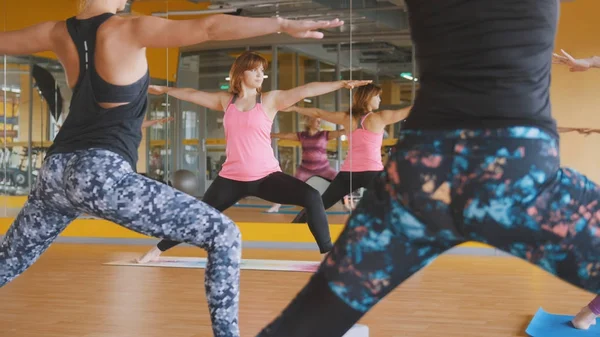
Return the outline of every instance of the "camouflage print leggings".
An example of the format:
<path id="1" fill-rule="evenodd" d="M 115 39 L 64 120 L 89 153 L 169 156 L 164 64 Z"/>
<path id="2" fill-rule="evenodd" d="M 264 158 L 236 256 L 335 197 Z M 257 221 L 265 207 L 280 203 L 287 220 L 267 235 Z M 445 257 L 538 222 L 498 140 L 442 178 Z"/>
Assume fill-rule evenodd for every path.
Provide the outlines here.
<path id="1" fill-rule="evenodd" d="M 282 314 L 260 333 L 260 337 L 340 337 L 359 319 L 394 289 L 445 251 L 469 240 L 488 244 L 539 267 L 573 285 L 596 294 L 600 293 L 600 187 L 575 170 L 560 167 L 558 140 L 535 127 L 513 127 L 503 129 L 428 131 L 402 131 L 396 148 L 382 173 L 377 177 L 352 214 L 330 253 L 317 272 Z"/>
<path id="2" fill-rule="evenodd" d="M 114 222 L 136 232 L 155 237 L 168 239 L 195 245 L 207 251 L 208 259 L 205 276 L 206 294 L 215 336 L 239 336 L 238 318 L 239 284 L 241 252 L 241 236 L 237 227 L 230 219 L 213 208 L 191 196 L 180 192 L 166 185 L 135 173 L 129 164 L 116 154 L 105 150 L 95 149 L 64 154 L 56 154 L 46 158 L 39 177 L 24 206 L 0 243 L 0 287 L 8 283 L 32 265 L 66 227 L 71 222 L 82 212 Z"/>

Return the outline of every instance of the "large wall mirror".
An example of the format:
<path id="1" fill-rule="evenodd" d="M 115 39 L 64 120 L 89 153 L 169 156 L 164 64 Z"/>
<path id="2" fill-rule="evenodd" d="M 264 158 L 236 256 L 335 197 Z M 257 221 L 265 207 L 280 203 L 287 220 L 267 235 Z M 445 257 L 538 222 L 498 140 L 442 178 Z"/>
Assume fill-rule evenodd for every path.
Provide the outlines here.
<path id="1" fill-rule="evenodd" d="M 345 21 L 345 26 L 325 30 L 323 40 L 298 39 L 282 34 L 235 41 L 218 41 L 185 47 L 147 51 L 152 84 L 174 87 L 186 87 L 212 92 L 229 91 L 229 71 L 237 56 L 248 50 L 257 52 L 269 61 L 265 74 L 262 91 L 291 89 L 308 83 L 344 80 L 371 80 L 381 89 L 379 109 L 397 109 L 410 105 L 419 84 L 403 1 L 297 0 L 217 1 L 206 2 L 187 0 L 137 0 L 119 15 L 152 15 L 174 19 L 196 18 L 218 13 L 251 17 L 275 17 L 320 20 L 338 18 Z M 1 210 L 7 217 L 16 215 L 36 178 L 42 159 L 68 113 L 71 91 L 67 85 L 62 66 L 51 52 L 37 55 L 2 56 L 2 96 L 0 137 L 2 141 L 0 193 L 4 199 Z M 169 183 L 177 170 L 187 170 L 194 173 L 198 181 L 194 194 L 201 198 L 217 177 L 225 160 L 225 134 L 223 124 L 224 111 L 216 111 L 164 95 L 157 96 L 149 95 L 147 119 L 160 121 L 144 129 L 137 170 L 151 178 Z M 335 133 L 345 128 L 324 119 L 316 120 L 295 112 L 280 111 L 273 122 L 272 147 L 283 172 L 296 177 L 312 145 L 300 140 L 328 132 L 330 138 L 318 147 L 333 171 L 338 171 L 348 164 L 347 151 L 354 142 L 352 129 L 341 135 Z M 296 216 L 301 208 L 285 204 L 277 208 L 271 202 L 251 197 L 242 200 L 225 212 L 236 221 L 290 223 Z M 296 105 L 301 108 L 316 108 L 329 112 L 346 111 L 357 117 L 351 107 L 356 90 L 341 89 L 324 95 L 305 98 Z M 353 186 L 350 179 L 346 184 L 344 194 L 327 212 L 329 224 L 344 224 L 352 208 L 360 199 L 362 190 Z M 3 9 L 0 21 L 3 30 L 19 28 L 27 21 L 36 22 L 43 18 L 22 19 L 10 13 L 19 9 L 7 0 L 0 0 Z M 399 122 L 386 126 L 380 153 L 384 163 L 403 123 Z M 56 12 L 56 18 L 47 17 L 43 19 L 62 19 L 78 10 L 76 2 L 64 0 L 72 7 Z M 334 176 L 306 180 L 322 191 Z M 351 177 L 356 174 L 355 165 L 362 158 L 352 158 Z M 353 129 L 360 119 L 354 118 Z"/>
<path id="2" fill-rule="evenodd" d="M 154 70 L 154 84 L 191 88 L 210 92 L 229 91 L 229 71 L 237 56 L 248 50 L 255 51 L 268 60 L 269 64 L 264 74 L 263 91 L 291 89 L 308 83 L 343 80 L 371 80 L 381 89 L 379 109 L 398 109 L 411 104 L 418 81 L 412 58 L 413 52 L 408 32 L 407 17 L 402 1 L 344 1 L 322 0 L 300 1 L 295 0 L 217 1 L 206 3 L 195 1 L 149 1 L 140 0 L 131 5 L 131 12 L 142 12 L 171 19 L 189 18 L 218 13 L 255 17 L 269 17 L 280 16 L 285 18 L 321 20 L 337 18 L 345 21 L 345 26 L 324 30 L 325 36 L 322 40 L 298 39 L 282 34 L 235 41 L 216 41 L 173 50 L 148 51 L 165 62 L 159 77 Z M 164 96 L 150 96 L 148 119 L 173 119 L 151 126 L 146 130 L 139 168 L 152 178 L 167 181 L 180 169 L 194 172 L 199 182 L 194 194 L 201 198 L 218 175 L 226 158 L 226 145 L 223 121 L 224 112 Z M 322 156 L 326 156 L 329 166 L 337 172 L 344 167 L 349 147 L 353 142 L 353 132 L 335 133 L 346 128 L 323 119 L 316 120 L 293 111 L 289 112 L 280 111 L 273 122 L 272 148 L 284 173 L 299 177 L 298 172 L 315 142 L 304 141 L 328 134 L 330 139 L 320 146 Z M 290 205 L 274 206 L 271 202 L 249 196 L 224 212 L 237 221 L 290 223 L 296 216 L 301 208 Z M 345 111 L 352 113 L 352 97 L 357 90 L 342 89 L 324 95 L 308 97 L 296 105 L 302 108 L 317 108 L 329 112 Z M 343 224 L 353 207 L 360 199 L 363 190 L 352 186 L 355 163 L 361 158 L 353 158 L 350 167 L 350 180 L 346 181 L 344 195 L 327 211 L 329 224 Z M 385 126 L 380 154 L 384 163 L 401 126 L 401 122 Z M 330 172 L 328 177 L 309 178 L 307 182 L 322 191 L 333 177 Z M 359 118 L 354 118 L 353 129 L 357 126 Z"/>

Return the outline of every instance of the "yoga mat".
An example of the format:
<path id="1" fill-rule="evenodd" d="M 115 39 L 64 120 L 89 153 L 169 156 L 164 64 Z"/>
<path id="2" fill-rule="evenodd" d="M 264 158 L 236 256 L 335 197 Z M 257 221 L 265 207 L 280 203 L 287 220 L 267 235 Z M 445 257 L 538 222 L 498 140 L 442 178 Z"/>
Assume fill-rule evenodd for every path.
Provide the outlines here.
<path id="1" fill-rule="evenodd" d="M 598 324 L 590 326 L 589 330 L 583 330 L 577 329 L 572 326 L 571 321 L 575 315 L 560 315 L 547 313 L 541 308 L 539 308 L 526 330 L 527 334 L 532 337 L 573 337 L 596 336 L 600 336 L 600 327 Z"/>
<path id="2" fill-rule="evenodd" d="M 243 259 L 241 265 L 241 270 L 255 270 L 278 271 L 309 272 L 315 272 L 320 264 L 318 261 L 304 261 L 282 260 L 270 260 L 248 259 Z M 132 260 L 122 260 L 105 263 L 103 265 L 122 266 L 149 267 L 186 268 L 194 268 L 205 269 L 207 260 L 206 258 L 192 257 L 159 257 L 159 261 L 140 264 Z"/>
<path id="3" fill-rule="evenodd" d="M 268 209 L 272 207 L 272 205 L 250 204 L 236 204 L 231 207 L 248 208 L 264 208 Z M 282 205 L 281 208 L 290 208 L 295 207 L 292 205 Z"/>
<path id="4" fill-rule="evenodd" d="M 299 212 L 300 211 L 290 210 L 280 210 L 277 212 L 270 212 L 264 211 L 261 213 L 270 214 L 298 214 Z M 350 214 L 350 212 L 346 211 L 326 211 L 326 214 L 329 215 L 343 215 Z"/>
<path id="5" fill-rule="evenodd" d="M 343 335 L 343 337 L 369 337 L 369 330 L 368 326 L 360 324 L 355 324 L 352 328 Z"/>

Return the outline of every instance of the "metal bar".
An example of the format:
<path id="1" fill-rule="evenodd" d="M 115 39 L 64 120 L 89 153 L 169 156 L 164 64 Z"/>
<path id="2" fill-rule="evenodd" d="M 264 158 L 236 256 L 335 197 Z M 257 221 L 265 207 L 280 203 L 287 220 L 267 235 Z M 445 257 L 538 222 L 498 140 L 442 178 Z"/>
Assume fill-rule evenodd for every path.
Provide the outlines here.
<path id="1" fill-rule="evenodd" d="M 341 166 L 342 148 L 342 142 L 339 136 L 336 141 L 336 153 L 337 151 L 335 166 L 336 171 L 340 171 L 339 170 Z M 341 79 L 341 69 L 340 65 L 341 61 L 341 44 L 337 43 L 337 59 L 335 71 L 336 81 Z M 337 90 L 335 93 L 335 110 L 340 111 L 342 103 L 341 90 Z M 336 124 L 336 130 L 341 130 L 341 126 L 338 124 Z"/>
<path id="2" fill-rule="evenodd" d="M 349 146 L 349 153 L 352 146 L 352 123 L 353 119 L 352 104 L 352 99 L 353 91 L 354 90 L 350 89 L 349 102 L 350 113 L 349 134 L 348 142 Z M 349 50 L 349 60 L 350 76 L 350 80 L 352 80 L 352 48 L 354 40 L 353 41 L 352 17 L 350 17 L 349 39 L 350 43 Z M 353 159 L 351 156 L 350 161 L 350 170 L 349 174 L 350 178 L 350 190 L 349 192 L 351 205 L 352 203 L 352 194 L 353 190 L 352 183 L 352 178 Z M 354 1 L 350 0 L 350 13 L 352 13 L 352 5 Z"/>
<path id="3" fill-rule="evenodd" d="M 271 90 L 278 90 L 278 68 L 279 64 L 278 59 L 278 46 L 273 44 L 272 49 L 271 74 Z M 279 131 L 279 122 L 278 115 L 276 115 L 273 122 L 272 129 L 273 132 L 278 133 Z M 279 159 L 278 146 L 277 139 L 272 139 L 272 145 L 276 158 Z"/>
<path id="4" fill-rule="evenodd" d="M 414 102 L 415 97 L 416 93 L 416 83 L 415 78 L 417 78 L 416 70 L 417 72 L 416 66 L 415 53 L 415 49 L 413 45 L 412 52 L 412 74 L 413 78 L 412 82 L 412 86 L 411 90 L 412 90 L 411 104 L 415 103 Z"/>
<path id="5" fill-rule="evenodd" d="M 300 53 L 296 52 L 294 53 L 295 57 L 295 73 L 296 77 L 294 86 L 296 87 L 300 86 L 300 79 L 299 81 L 300 73 L 300 59 L 299 54 Z M 295 117 L 297 129 L 297 131 L 301 131 L 300 127 L 299 129 L 300 123 L 300 114 L 296 112 L 295 113 Z M 301 158 L 300 155 L 300 151 L 296 151 L 296 163 L 300 163 Z"/>
<path id="6" fill-rule="evenodd" d="M 28 181 L 29 189 L 31 192 L 32 184 L 32 172 L 33 168 L 32 157 L 32 144 L 33 122 L 33 112 L 34 92 L 33 77 L 31 71 L 33 68 L 34 62 L 32 56 L 29 59 L 29 67 L 30 71 L 29 76 L 29 95 L 30 93 L 29 102 L 29 113 L 28 136 Z M 6 171 L 5 174 L 6 177 Z"/>

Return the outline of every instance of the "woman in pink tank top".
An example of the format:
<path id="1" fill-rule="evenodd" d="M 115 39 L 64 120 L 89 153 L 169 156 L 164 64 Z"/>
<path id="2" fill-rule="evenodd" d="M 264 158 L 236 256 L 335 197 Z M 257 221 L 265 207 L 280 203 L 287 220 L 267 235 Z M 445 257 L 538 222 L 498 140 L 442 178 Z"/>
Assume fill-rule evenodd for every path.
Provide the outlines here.
<path id="1" fill-rule="evenodd" d="M 322 254 L 329 252 L 332 246 L 327 218 L 320 194 L 317 190 L 300 180 L 282 172 L 271 145 L 271 131 L 273 121 L 278 111 L 293 105 L 307 97 L 319 96 L 339 89 L 358 87 L 370 83 L 370 81 L 354 81 L 314 82 L 288 90 L 278 90 L 262 93 L 261 89 L 264 79 L 264 71 L 268 64 L 267 60 L 255 52 L 246 51 L 237 57 L 230 71 L 230 92 L 204 92 L 189 88 L 179 88 L 150 86 L 150 94 L 167 94 L 179 99 L 200 105 L 216 111 L 224 111 L 223 125 L 225 130 L 226 146 L 226 160 L 218 176 L 210 186 L 204 195 L 202 201 L 222 212 L 244 197 L 255 196 L 271 202 L 301 206 L 306 210 L 309 227 Z M 175 241 L 163 240 L 145 256 L 141 261 L 154 260 L 163 252 L 179 244 Z"/>
<path id="2" fill-rule="evenodd" d="M 352 186 L 352 192 L 360 188 L 365 187 L 384 169 L 381 157 L 381 152 L 384 130 L 387 125 L 396 123 L 406 118 L 410 110 L 410 106 L 397 110 L 384 110 L 377 112 L 372 111 L 379 108 L 381 100 L 380 95 L 382 90 L 378 85 L 368 84 L 357 89 L 353 97 L 352 117 L 349 112 L 330 112 L 315 108 L 291 107 L 283 111 L 296 111 L 301 114 L 322 119 L 337 124 L 342 125 L 345 130 L 351 130 L 350 144 L 346 158 L 341 169 L 322 196 L 324 206 L 327 210 L 350 192 L 349 186 Z M 293 221 L 295 223 L 306 222 L 307 218 L 306 210 L 302 210 Z"/>
<path id="3" fill-rule="evenodd" d="M 305 131 L 292 133 L 275 133 L 271 134 L 271 138 L 276 138 L 297 141 L 301 142 L 302 157 L 301 162 L 296 171 L 295 177 L 304 182 L 315 175 L 331 181 L 335 178 L 338 172 L 331 167 L 327 155 L 327 144 L 329 140 L 335 139 L 346 133 L 344 130 L 336 131 L 327 131 L 321 130 L 321 119 L 305 116 Z M 279 211 L 281 204 L 274 204 L 267 212 L 271 213 Z"/>

